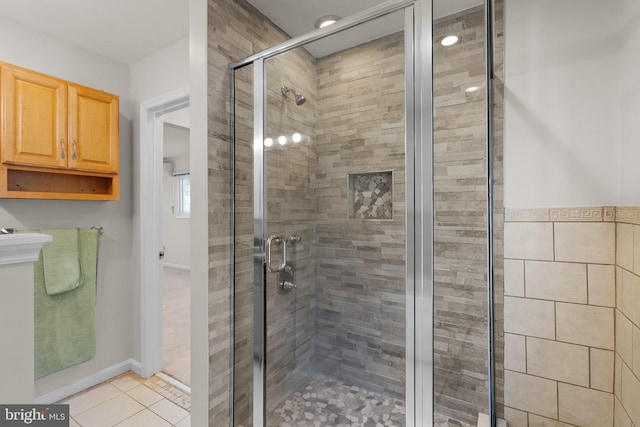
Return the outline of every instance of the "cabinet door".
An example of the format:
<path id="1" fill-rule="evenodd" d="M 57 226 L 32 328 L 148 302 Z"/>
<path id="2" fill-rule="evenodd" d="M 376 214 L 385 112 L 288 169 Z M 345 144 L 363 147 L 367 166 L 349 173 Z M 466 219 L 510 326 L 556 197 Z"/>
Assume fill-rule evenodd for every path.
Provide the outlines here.
<path id="1" fill-rule="evenodd" d="M 69 169 L 107 173 L 117 173 L 119 169 L 119 136 L 118 97 L 107 93 L 77 85 L 69 84 L 69 152 L 68 165 Z"/>
<path id="2" fill-rule="evenodd" d="M 65 168 L 67 164 L 67 84 L 57 79 L 26 70 L 2 65 L 0 79 L 1 83 L 0 96 L 1 107 L 3 118 L 0 140 L 2 163 L 32 165 L 59 168 Z"/>

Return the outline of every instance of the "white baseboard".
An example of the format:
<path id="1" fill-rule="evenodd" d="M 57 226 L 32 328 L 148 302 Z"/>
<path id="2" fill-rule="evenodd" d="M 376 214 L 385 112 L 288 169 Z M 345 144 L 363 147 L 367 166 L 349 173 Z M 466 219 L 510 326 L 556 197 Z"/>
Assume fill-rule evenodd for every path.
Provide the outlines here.
<path id="1" fill-rule="evenodd" d="M 141 363 L 132 359 L 130 359 L 104 369 L 94 374 L 75 381 L 70 384 L 37 397 L 33 400 L 35 404 L 51 404 L 66 398 L 72 395 L 101 383 L 128 371 L 132 371 L 139 375 L 141 374 Z"/>
<path id="2" fill-rule="evenodd" d="M 490 419 L 488 415 L 486 414 L 480 413 L 478 417 L 478 420 L 477 427 L 490 427 Z M 505 420 L 501 419 L 497 419 L 497 424 L 496 422 L 497 427 L 507 427 L 507 424 Z"/>
<path id="3" fill-rule="evenodd" d="M 172 263 L 163 262 L 163 266 L 177 269 L 186 270 L 191 270 L 191 266 L 187 265 L 176 264 Z"/>

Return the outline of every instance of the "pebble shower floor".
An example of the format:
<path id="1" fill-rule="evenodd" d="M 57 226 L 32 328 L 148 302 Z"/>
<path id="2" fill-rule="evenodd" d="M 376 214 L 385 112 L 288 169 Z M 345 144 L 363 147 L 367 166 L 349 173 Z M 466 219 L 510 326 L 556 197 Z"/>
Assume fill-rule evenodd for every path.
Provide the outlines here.
<path id="1" fill-rule="evenodd" d="M 403 401 L 365 390 L 356 386 L 352 386 L 335 379 L 322 375 L 317 374 L 312 377 L 309 383 L 303 386 L 286 399 L 282 404 L 269 414 L 268 425 L 274 427 L 320 427 L 329 426 L 344 427 L 348 426 L 359 427 L 405 427 L 405 407 Z M 470 427 L 465 424 L 437 414 L 434 421 L 434 427 Z"/>
<path id="2" fill-rule="evenodd" d="M 405 427 L 405 413 L 404 402 L 356 387 L 322 375 L 314 375 L 310 382 L 295 392 L 269 415 L 269 426 L 288 427 L 345 426 Z"/>

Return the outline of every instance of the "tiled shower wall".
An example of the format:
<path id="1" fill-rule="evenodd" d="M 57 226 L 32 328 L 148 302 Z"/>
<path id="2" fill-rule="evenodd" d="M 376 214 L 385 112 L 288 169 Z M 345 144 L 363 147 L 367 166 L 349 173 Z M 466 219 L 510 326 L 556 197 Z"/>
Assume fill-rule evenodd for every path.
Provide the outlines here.
<path id="1" fill-rule="evenodd" d="M 488 334 L 487 249 L 487 172 L 484 43 L 484 7 L 478 7 L 434 21 L 434 272 L 434 412 L 474 425 L 479 412 L 488 412 Z M 494 267 L 495 303 L 496 406 L 499 416 L 502 411 L 502 277 L 502 131 L 497 121 L 494 138 L 494 173 L 496 217 L 494 235 L 495 248 Z M 498 121 L 502 118 L 502 95 L 500 91 L 502 71 L 502 2 L 496 2 L 496 72 L 494 112 Z M 457 44 L 446 47 L 439 42 L 451 33 L 460 37 Z M 478 90 L 470 92 L 465 90 L 475 86 Z"/>
<path id="2" fill-rule="evenodd" d="M 638 322 L 640 318 L 640 279 L 637 274 L 640 263 L 640 210 L 633 208 L 606 208 L 525 209 L 507 211 L 505 229 L 505 389 L 506 418 L 510 426 L 520 427 L 565 426 L 592 427 L 636 427 L 639 421 L 640 383 L 637 362 L 640 349 Z"/>
<path id="3" fill-rule="evenodd" d="M 382 392 L 404 400 L 405 386 L 405 249 L 404 99 L 404 38 L 402 33 L 397 33 L 318 60 L 318 97 L 316 145 L 317 162 L 312 184 L 318 204 L 317 224 L 313 255 L 316 260 L 317 304 L 317 366 L 320 371 L 349 381 L 370 391 Z M 393 220 L 350 218 L 348 205 L 356 202 L 349 197 L 349 174 L 361 174 L 378 171 L 393 171 Z"/>
<path id="4" fill-rule="evenodd" d="M 290 38 L 244 0 L 208 0 L 208 56 L 209 92 L 208 101 L 209 239 L 209 415 L 209 426 L 229 425 L 230 389 L 230 311 L 229 307 L 230 285 L 229 269 L 231 236 L 230 231 L 231 198 L 230 194 L 229 97 L 229 80 L 228 67 L 230 63 L 284 41 Z M 238 87 L 241 91 L 237 107 L 242 133 L 238 136 L 247 138 L 252 128 L 252 67 L 239 72 Z M 251 376 L 250 361 L 241 358 L 236 361 L 242 365 L 236 371 L 244 375 L 236 386 L 236 415 L 246 416 L 236 422 L 250 422 L 251 412 Z M 240 337 L 236 342 L 239 355 L 251 350 L 250 316 L 238 324 Z M 238 317 L 251 312 L 252 298 L 251 290 L 239 293 L 241 297 L 237 302 Z M 237 177 L 246 182 L 242 197 L 250 197 L 251 168 L 244 170 L 249 175 Z M 236 246 L 239 256 L 251 257 L 252 241 L 244 246 Z M 249 235 L 245 225 L 239 224 L 241 235 Z M 246 266 L 238 268 L 238 274 L 249 274 Z M 248 163 L 252 161 L 246 157 L 239 160 Z M 251 214 L 240 211 L 247 219 Z"/>

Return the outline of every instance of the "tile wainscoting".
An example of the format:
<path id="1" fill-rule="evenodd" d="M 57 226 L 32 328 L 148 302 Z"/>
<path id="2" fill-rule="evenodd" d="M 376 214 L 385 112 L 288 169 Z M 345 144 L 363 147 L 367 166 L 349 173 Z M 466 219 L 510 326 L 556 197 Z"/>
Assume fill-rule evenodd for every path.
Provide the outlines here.
<path id="1" fill-rule="evenodd" d="M 505 414 L 510 426 L 519 427 L 609 427 L 635 427 L 640 426 L 640 345 L 640 208 L 587 207 L 583 208 L 506 209 L 505 216 Z"/>

